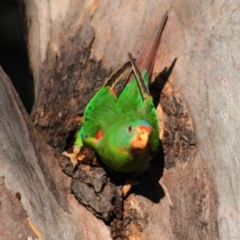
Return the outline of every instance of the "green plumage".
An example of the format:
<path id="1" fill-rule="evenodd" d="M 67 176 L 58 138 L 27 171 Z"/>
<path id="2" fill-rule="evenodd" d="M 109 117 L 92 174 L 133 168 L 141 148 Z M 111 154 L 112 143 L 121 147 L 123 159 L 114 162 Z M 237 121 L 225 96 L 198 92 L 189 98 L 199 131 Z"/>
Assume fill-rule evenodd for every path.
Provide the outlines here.
<path id="1" fill-rule="evenodd" d="M 149 161 L 158 149 L 159 141 L 159 130 L 158 119 L 152 98 L 148 92 L 149 79 L 151 75 L 156 51 L 158 47 L 161 35 L 167 16 L 165 16 L 164 20 L 157 30 L 150 45 L 146 47 L 143 53 L 137 62 L 137 66 L 129 54 L 130 61 L 136 77 L 132 73 L 120 94 L 116 95 L 113 88 L 117 81 L 123 80 L 121 76 L 130 65 L 129 63 L 125 64 L 122 69 L 118 70 L 92 98 L 86 107 L 84 114 L 84 119 L 81 128 L 76 136 L 75 146 L 79 147 L 88 146 L 94 149 L 98 154 L 103 162 L 109 167 L 120 172 L 140 174 L 148 168 Z M 141 73 L 137 74 L 140 69 Z"/>

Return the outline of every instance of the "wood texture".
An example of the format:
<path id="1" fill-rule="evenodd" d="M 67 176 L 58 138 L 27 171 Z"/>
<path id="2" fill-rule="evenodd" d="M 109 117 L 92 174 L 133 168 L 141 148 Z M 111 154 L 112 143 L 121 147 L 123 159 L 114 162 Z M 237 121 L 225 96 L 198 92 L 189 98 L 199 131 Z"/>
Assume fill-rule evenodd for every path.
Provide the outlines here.
<path id="1" fill-rule="evenodd" d="M 219 1 L 210 2 L 206 1 L 199 1 L 195 3 L 191 3 L 187 1 L 177 1 L 173 6 L 170 16 L 171 20 L 165 33 L 168 37 L 165 43 L 166 49 L 162 43 L 162 49 L 168 57 L 159 57 L 160 64 L 167 64 L 168 60 L 176 56 L 178 57 L 178 62 L 171 80 L 174 90 L 181 95 L 193 120 L 195 129 L 198 149 L 212 177 L 217 193 L 218 199 L 215 204 L 219 204 L 217 210 L 217 220 L 220 239 L 238 239 L 240 235 L 239 226 L 240 221 L 239 214 L 239 178 L 238 174 L 239 168 L 238 156 L 239 154 L 237 129 L 239 128 L 239 111 L 237 110 L 239 105 L 238 97 L 239 82 L 238 78 L 239 72 L 238 64 L 240 60 L 238 40 L 240 30 L 236 23 L 239 21 L 239 4 L 233 2 Z"/>
<path id="2" fill-rule="evenodd" d="M 109 231 L 105 225 L 77 203 L 69 191 L 69 179 L 63 174 L 51 150 L 42 142 L 42 138 L 59 153 L 69 145 L 78 124 L 78 116 L 82 114 L 86 104 L 112 70 L 121 66 L 127 59 L 127 52 L 131 52 L 135 58 L 150 38 L 151 32 L 160 21 L 166 10 L 169 10 L 169 19 L 164 32 L 154 69 L 154 77 L 177 58 L 177 61 L 161 94 L 158 110 L 161 129 L 161 137 L 164 153 L 164 167 L 163 176 L 158 175 L 157 187 L 161 186 L 164 191 L 164 197 L 152 198 L 146 196 L 157 194 L 156 187 L 138 188 L 124 202 L 124 218 L 130 219 L 125 230 L 129 239 L 240 239 L 240 223 L 238 142 L 239 114 L 238 108 L 239 70 L 239 43 L 240 30 L 238 26 L 240 20 L 239 4 L 235 2 L 202 0 L 193 2 L 188 0 L 166 1 L 96 1 L 22 0 L 26 22 L 29 56 L 35 83 L 35 102 L 31 117 L 36 128 L 42 136 L 37 133 L 18 102 L 10 90 L 9 84 L 5 81 L 1 91 L 6 94 L 1 96 L 1 126 L 5 130 L 1 134 L 3 161 L 5 168 L 0 168 L 0 175 L 4 176 L 5 186 L 15 193 L 20 192 L 22 196 L 22 204 L 31 220 L 40 230 L 45 239 L 79 239 L 94 239 L 93 235 L 103 239 L 109 238 Z M 29 196 L 36 200 L 35 204 L 29 204 Z M 12 119 L 4 120 L 10 113 Z M 34 182 L 34 186 L 28 182 L 30 178 Z"/>
<path id="3" fill-rule="evenodd" d="M 1 145 L 0 150 L 1 168 L 0 166 L 1 186 L 2 191 L 0 197 L 1 204 L 0 213 L 1 211 L 0 225 L 1 239 L 27 239 L 27 237 L 35 239 L 110 239 L 109 231 L 107 227 L 88 212 L 85 208 L 80 205 L 70 192 L 70 180 L 62 171 L 52 149 L 45 144 L 39 133 L 35 130 L 31 121 L 24 109 L 7 76 L 6 76 L 0 68 L 0 122 L 1 130 L 0 139 Z M 7 204 L 6 199 L 9 198 L 12 204 Z"/>

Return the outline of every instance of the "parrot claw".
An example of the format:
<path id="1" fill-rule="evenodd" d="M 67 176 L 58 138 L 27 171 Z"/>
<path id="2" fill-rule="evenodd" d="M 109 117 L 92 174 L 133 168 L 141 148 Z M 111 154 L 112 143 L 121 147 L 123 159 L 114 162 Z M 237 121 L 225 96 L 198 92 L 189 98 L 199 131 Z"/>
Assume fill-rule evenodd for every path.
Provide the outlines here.
<path id="1" fill-rule="evenodd" d="M 62 154 L 67 157 L 71 159 L 70 160 L 74 167 L 76 166 L 78 162 L 76 154 L 72 153 L 67 153 L 69 152 L 64 151 Z"/>
<path id="2" fill-rule="evenodd" d="M 123 186 L 122 193 L 123 197 L 126 197 L 130 190 L 131 190 L 132 186 L 140 184 L 138 183 L 140 182 L 133 180 L 135 179 L 129 178 L 127 178 L 125 182 L 125 185 Z"/>
<path id="3" fill-rule="evenodd" d="M 70 159 L 70 160 L 74 167 L 77 165 L 78 161 L 82 161 L 84 159 L 85 155 L 81 154 L 79 154 L 81 148 L 79 147 L 75 147 L 77 146 L 73 147 L 73 152 L 71 153 L 66 152 L 68 151 L 64 151 L 62 154 Z"/>

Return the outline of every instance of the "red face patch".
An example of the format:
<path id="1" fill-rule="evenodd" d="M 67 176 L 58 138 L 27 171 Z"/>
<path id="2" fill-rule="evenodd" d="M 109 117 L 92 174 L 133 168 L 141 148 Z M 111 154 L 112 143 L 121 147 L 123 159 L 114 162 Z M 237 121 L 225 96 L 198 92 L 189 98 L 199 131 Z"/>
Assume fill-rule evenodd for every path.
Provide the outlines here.
<path id="1" fill-rule="evenodd" d="M 143 130 L 148 132 L 152 132 L 152 128 L 148 126 L 146 126 L 142 125 L 138 127 L 138 129 Z"/>
<path id="2" fill-rule="evenodd" d="M 98 131 L 96 134 L 95 138 L 99 140 L 102 138 L 103 134 L 102 130 L 101 129 L 99 130 Z"/>
<path id="3" fill-rule="evenodd" d="M 119 148 L 120 153 L 121 152 L 125 152 L 125 149 L 123 148 Z"/>

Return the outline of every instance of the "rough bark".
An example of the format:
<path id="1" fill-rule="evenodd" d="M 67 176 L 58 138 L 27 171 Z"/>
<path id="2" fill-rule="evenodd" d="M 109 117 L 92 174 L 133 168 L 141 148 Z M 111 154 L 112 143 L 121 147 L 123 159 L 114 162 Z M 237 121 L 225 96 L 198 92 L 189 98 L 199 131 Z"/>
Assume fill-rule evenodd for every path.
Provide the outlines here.
<path id="1" fill-rule="evenodd" d="M 0 227 L 1 239 L 26 239 L 28 238 L 37 239 L 110 239 L 109 230 L 102 222 L 91 215 L 85 208 L 80 205 L 70 192 L 70 178 L 64 174 L 56 158 L 52 149 L 45 143 L 40 135 L 33 126 L 32 122 L 23 107 L 9 80 L 0 68 L 0 121 L 1 129 L 0 140 L 1 144 L 0 153 L 1 165 L 0 169 L 1 183 L 1 192 L 0 197 L 1 205 L 0 210 L 1 214 L 0 223 Z"/>
<path id="2" fill-rule="evenodd" d="M 169 18 L 155 64 L 154 76 L 170 65 L 176 57 L 177 61 L 161 93 L 158 109 L 164 158 L 164 170 L 161 174 L 161 156 L 156 161 L 160 162 L 158 168 L 153 167 L 142 178 L 141 183 L 123 203 L 123 220 L 114 222 L 113 226 L 127 238 L 134 239 L 239 239 L 239 191 L 238 136 L 236 132 L 239 127 L 238 98 L 239 52 L 238 39 L 240 32 L 237 24 L 239 20 L 239 5 L 233 2 L 219 1 L 211 2 L 204 0 L 194 2 L 185 0 L 169 1 L 143 1 L 139 2 L 121 1 L 40 1 L 21 0 L 26 20 L 29 56 L 35 81 L 35 102 L 31 117 L 41 136 L 36 132 L 28 118 L 14 101 L 5 103 L 5 99 L 17 99 L 11 96 L 1 97 L 1 104 L 13 104 L 14 108 L 11 112 L 14 116 L 9 123 L 13 124 L 11 131 L 2 136 L 6 144 L 2 151 L 9 168 L 2 168 L 0 173 L 9 191 L 22 194 L 21 202 L 27 214 L 47 240 L 61 235 L 61 239 L 74 239 L 63 234 L 65 231 L 73 237 L 78 232 L 80 239 L 90 239 L 86 232 L 97 234 L 99 239 L 109 235 L 106 225 L 92 215 L 79 204 L 70 193 L 70 179 L 63 175 L 51 150 L 41 140 L 42 138 L 59 153 L 68 146 L 78 125 L 78 116 L 82 114 L 86 104 L 112 70 L 122 65 L 127 60 L 127 52 L 131 52 L 136 58 L 143 47 L 150 39 L 151 32 L 160 21 L 165 11 L 169 9 Z M 10 143 L 19 146 L 18 155 L 10 156 L 7 150 L 12 149 Z M 36 204 L 28 204 L 29 195 L 36 199 Z M 24 181 L 16 181 L 16 168 Z M 53 227 L 53 218 L 48 215 L 55 216 L 57 228 Z M 4 131 L 8 122 L 1 118 Z M 28 179 L 33 179 L 34 187 L 29 185 Z M 41 197 L 45 198 L 44 205 L 40 202 Z M 39 211 L 33 211 L 33 207 L 40 207 Z M 1 108 L 3 117 L 8 115 Z M 47 209 L 52 211 L 44 211 L 42 204 Z M 162 77 L 167 74 L 163 70 Z M 28 187 L 32 192 L 27 193 Z M 14 166 L 12 158 L 16 160 Z"/>

